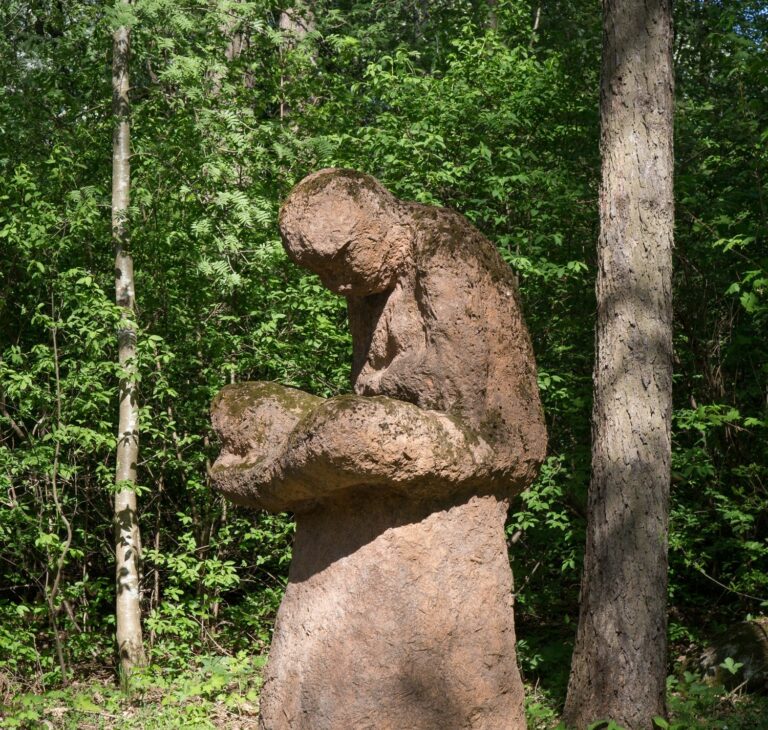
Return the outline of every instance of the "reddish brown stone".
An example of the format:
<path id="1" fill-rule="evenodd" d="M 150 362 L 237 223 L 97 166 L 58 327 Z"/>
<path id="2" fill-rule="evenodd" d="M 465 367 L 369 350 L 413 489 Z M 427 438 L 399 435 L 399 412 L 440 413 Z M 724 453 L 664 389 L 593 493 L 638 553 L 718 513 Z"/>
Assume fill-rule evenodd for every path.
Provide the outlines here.
<path id="1" fill-rule="evenodd" d="M 546 438 L 529 338 L 522 320 L 514 276 L 491 244 L 463 218 L 452 211 L 398 201 L 372 177 L 347 170 L 322 170 L 299 183 L 283 206 L 279 220 L 286 250 L 296 262 L 316 272 L 327 287 L 347 297 L 354 346 L 353 395 L 323 400 L 276 384 L 248 383 L 227 387 L 213 404 L 213 421 L 222 441 L 222 454 L 212 469 L 218 489 L 240 504 L 296 511 L 297 530 L 288 588 L 278 615 L 262 698 L 261 727 L 271 730 L 340 730 L 363 728 L 523 728 L 522 687 L 516 663 L 510 572 L 502 528 L 509 500 L 532 482 L 545 454 Z"/>
<path id="2" fill-rule="evenodd" d="M 401 496 L 338 496 L 333 502 L 297 516 L 298 527 L 288 587 L 278 617 L 262 699 L 262 727 L 297 730 L 386 729 L 449 730 L 456 727 L 495 730 L 526 727 L 522 715 L 523 692 L 516 664 L 510 571 L 503 529 L 507 504 L 491 496 L 472 497 L 468 500 L 415 502 Z"/>

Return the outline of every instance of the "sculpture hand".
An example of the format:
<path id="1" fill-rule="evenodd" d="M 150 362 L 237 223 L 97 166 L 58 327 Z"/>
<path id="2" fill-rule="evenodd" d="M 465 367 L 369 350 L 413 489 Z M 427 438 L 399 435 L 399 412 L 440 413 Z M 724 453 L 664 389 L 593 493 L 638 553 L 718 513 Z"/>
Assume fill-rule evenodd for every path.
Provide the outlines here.
<path id="1" fill-rule="evenodd" d="M 326 400 L 272 383 L 242 383 L 225 388 L 212 405 L 213 423 L 222 441 L 222 452 L 211 471 L 216 487 L 236 503 L 278 510 L 289 509 L 321 499 L 336 490 L 358 487 L 396 490 L 423 497 L 488 481 L 494 454 L 486 442 L 451 416 L 386 397 L 342 396 Z"/>

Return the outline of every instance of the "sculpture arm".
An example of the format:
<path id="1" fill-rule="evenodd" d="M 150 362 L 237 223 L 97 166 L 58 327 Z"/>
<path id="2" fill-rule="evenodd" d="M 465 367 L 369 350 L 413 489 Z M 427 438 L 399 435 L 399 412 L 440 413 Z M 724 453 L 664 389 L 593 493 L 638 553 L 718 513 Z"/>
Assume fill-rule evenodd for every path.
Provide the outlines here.
<path id="1" fill-rule="evenodd" d="M 215 488 L 233 501 L 244 506 L 261 507 L 275 511 L 288 509 L 289 505 L 281 494 L 280 486 L 283 470 L 283 459 L 288 449 L 289 440 L 295 427 L 325 400 L 275 383 L 259 382 L 246 382 L 225 387 L 214 400 L 211 411 L 213 427 L 221 441 L 221 453 L 209 472 Z"/>
<path id="2" fill-rule="evenodd" d="M 412 404 L 386 397 L 339 396 L 325 401 L 295 427 L 290 437 L 287 449 L 281 459 L 280 476 L 284 487 L 313 489 L 316 499 L 339 488 L 362 487 L 398 490 L 416 497 L 444 494 L 446 490 L 483 482 L 491 475 L 493 451 L 485 441 L 456 419 L 444 413 L 422 409 Z"/>
<path id="3" fill-rule="evenodd" d="M 342 396 L 326 400 L 272 383 L 243 383 L 225 388 L 213 404 L 213 424 L 222 441 L 222 453 L 210 472 L 216 487 L 234 502 L 279 511 L 318 501 L 335 491 L 355 487 L 397 490 L 415 497 L 428 497 L 489 480 L 494 453 L 485 441 L 451 416 L 387 397 Z"/>

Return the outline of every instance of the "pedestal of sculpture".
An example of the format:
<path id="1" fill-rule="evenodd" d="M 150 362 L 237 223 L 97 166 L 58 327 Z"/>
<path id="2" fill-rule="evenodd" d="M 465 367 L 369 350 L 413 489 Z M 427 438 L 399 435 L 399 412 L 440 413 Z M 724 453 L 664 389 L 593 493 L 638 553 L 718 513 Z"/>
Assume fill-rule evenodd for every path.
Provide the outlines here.
<path id="1" fill-rule="evenodd" d="M 509 501 L 532 481 L 542 460 L 546 442 L 530 343 L 521 317 L 513 275 L 487 240 L 455 212 L 398 201 L 372 178 L 350 171 L 325 169 L 301 182 L 280 212 L 284 246 L 295 261 L 319 274 L 325 285 L 347 297 L 354 346 L 353 385 L 356 394 L 326 400 L 270 383 L 244 383 L 225 388 L 213 404 L 213 423 L 222 441 L 222 453 L 213 470 L 217 487 L 237 503 L 295 512 L 297 527 L 288 587 L 278 614 L 261 701 L 260 727 L 270 730 L 425 730 L 525 728 L 522 685 L 516 663 L 511 576 L 503 528 Z"/>
<path id="2" fill-rule="evenodd" d="M 288 585 L 270 655 L 262 710 L 266 727 L 297 728 L 370 728 L 398 730 L 405 728 L 525 728 L 521 711 L 523 698 L 515 660 L 515 635 L 512 617 L 511 577 L 503 531 L 507 505 L 492 496 L 472 497 L 455 504 L 425 503 L 417 507 L 405 496 L 344 499 L 297 516 L 297 537 Z"/>

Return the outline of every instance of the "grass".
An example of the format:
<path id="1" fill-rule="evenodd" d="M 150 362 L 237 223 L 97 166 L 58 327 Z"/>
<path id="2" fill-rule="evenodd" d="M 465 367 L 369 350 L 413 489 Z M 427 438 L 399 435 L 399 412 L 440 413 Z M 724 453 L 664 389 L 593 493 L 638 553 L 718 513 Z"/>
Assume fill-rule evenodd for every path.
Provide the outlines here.
<path id="1" fill-rule="evenodd" d="M 721 686 L 713 686 L 703 681 L 699 676 L 686 672 L 680 677 L 669 677 L 667 703 L 670 716 L 668 720 L 660 719 L 655 726 L 660 730 L 768 730 L 768 696 L 761 694 L 748 694 L 742 691 L 730 692 Z M 539 686 L 529 687 L 526 693 L 526 714 L 529 730 L 565 730 L 565 726 L 559 720 L 560 707 L 558 702 Z M 595 723 L 589 730 L 622 730 L 620 726 L 613 723 Z"/>

